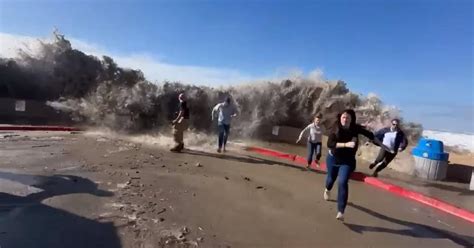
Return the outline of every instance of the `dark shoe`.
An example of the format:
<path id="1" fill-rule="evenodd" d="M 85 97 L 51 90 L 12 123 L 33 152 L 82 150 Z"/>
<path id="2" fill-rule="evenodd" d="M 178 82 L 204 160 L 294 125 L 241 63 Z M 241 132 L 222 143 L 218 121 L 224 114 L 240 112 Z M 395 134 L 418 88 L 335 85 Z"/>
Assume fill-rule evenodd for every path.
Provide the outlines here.
<path id="1" fill-rule="evenodd" d="M 379 172 L 375 171 L 372 173 L 372 177 L 378 177 L 378 173 Z"/>
<path id="2" fill-rule="evenodd" d="M 172 148 L 169 150 L 172 152 L 179 152 L 180 151 L 179 146 L 176 146 Z"/>
<path id="3" fill-rule="evenodd" d="M 376 164 L 373 163 L 369 165 L 369 169 L 373 169 L 374 168 Z"/>
<path id="4" fill-rule="evenodd" d="M 221 153 L 221 148 L 218 148 L 217 151 L 219 153 Z"/>
<path id="5" fill-rule="evenodd" d="M 179 152 L 184 148 L 184 144 L 179 144 L 174 147 L 169 150 L 172 152 Z"/>

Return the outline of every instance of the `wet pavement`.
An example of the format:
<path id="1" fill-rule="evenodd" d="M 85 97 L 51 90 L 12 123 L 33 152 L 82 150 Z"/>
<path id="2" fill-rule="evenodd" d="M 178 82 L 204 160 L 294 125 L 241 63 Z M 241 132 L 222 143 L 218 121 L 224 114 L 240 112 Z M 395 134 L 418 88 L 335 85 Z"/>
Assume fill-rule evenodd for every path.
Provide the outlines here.
<path id="1" fill-rule="evenodd" d="M 406 188 L 449 203 L 451 204 L 474 212 L 474 191 L 469 190 L 469 183 L 461 183 L 454 181 L 447 180 L 441 181 L 436 181 L 426 180 L 390 169 L 391 165 L 380 173 L 378 179 L 383 181 L 389 183 Z M 306 157 L 306 147 L 303 145 L 269 142 L 253 141 L 250 143 L 257 146 L 267 147 L 275 150 Z M 371 176 L 373 171 L 368 168 L 370 162 L 360 159 L 358 161 L 357 170 Z M 325 160 L 326 153 L 323 150 L 322 161 Z"/>
<path id="2" fill-rule="evenodd" d="M 25 132 L 15 136 L 0 138 L 0 247 L 236 247 L 471 247 L 474 242 L 474 224 L 357 182 L 351 181 L 349 205 L 347 209 L 345 222 L 335 221 L 336 203 L 332 200 L 327 202 L 322 199 L 325 175 L 304 171 L 285 161 L 271 159 L 241 151 L 238 147 L 231 147 L 230 152 L 223 154 L 193 146 L 181 154 L 170 153 L 163 146 L 134 143 L 121 138 L 68 133 Z M 331 199 L 337 195 L 336 185 Z"/>

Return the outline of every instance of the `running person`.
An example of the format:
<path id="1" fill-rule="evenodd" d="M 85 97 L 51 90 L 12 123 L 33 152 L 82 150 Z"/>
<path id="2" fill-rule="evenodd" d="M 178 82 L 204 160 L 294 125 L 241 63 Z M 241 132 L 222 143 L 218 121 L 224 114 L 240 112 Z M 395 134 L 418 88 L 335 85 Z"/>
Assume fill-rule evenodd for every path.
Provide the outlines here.
<path id="1" fill-rule="evenodd" d="M 232 118 L 237 116 L 237 110 L 234 104 L 232 104 L 231 97 L 226 97 L 225 101 L 216 105 L 212 110 L 211 119 L 214 120 L 217 113 L 218 117 L 218 147 L 217 152 L 226 151 L 226 145 L 228 138 L 230 130 L 230 126 Z"/>
<path id="2" fill-rule="evenodd" d="M 393 119 L 391 122 L 391 126 L 382 129 L 376 132 L 375 136 L 382 141 L 382 142 L 387 148 L 381 147 L 378 155 L 374 162 L 369 165 L 369 169 L 373 169 L 376 165 L 377 167 L 371 176 L 377 177 L 379 172 L 386 168 L 391 161 L 395 158 L 398 153 L 406 149 L 408 142 L 404 133 L 399 127 L 400 121 L 397 119 Z"/>
<path id="3" fill-rule="evenodd" d="M 361 134 L 365 136 L 375 143 L 383 146 L 373 133 L 367 130 L 360 125 L 356 124 L 356 116 L 354 110 L 348 109 L 339 114 L 337 120 L 335 131 L 328 136 L 327 146 L 329 150 L 326 162 L 327 164 L 327 168 L 326 187 L 324 191 L 324 199 L 329 200 L 330 192 L 338 176 L 338 212 L 336 216 L 338 220 L 344 220 L 344 212 L 348 201 L 349 189 L 348 181 L 352 173 L 356 167 L 356 154 L 359 142 L 358 135 Z"/>
<path id="4" fill-rule="evenodd" d="M 322 114 L 317 114 L 314 118 L 313 123 L 310 124 L 302 130 L 296 142 L 299 143 L 305 133 L 309 132 L 307 143 L 308 152 L 307 161 L 307 169 L 309 169 L 311 165 L 313 157 L 313 154 L 315 154 L 315 162 L 318 168 L 320 165 L 320 161 L 322 150 L 322 136 L 323 130 L 319 125 L 322 118 Z"/>

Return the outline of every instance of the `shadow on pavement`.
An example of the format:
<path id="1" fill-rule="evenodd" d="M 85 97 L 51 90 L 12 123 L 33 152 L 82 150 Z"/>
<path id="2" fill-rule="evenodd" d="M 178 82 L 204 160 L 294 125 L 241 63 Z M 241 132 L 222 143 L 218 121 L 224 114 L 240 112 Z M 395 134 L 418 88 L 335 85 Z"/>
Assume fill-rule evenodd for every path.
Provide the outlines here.
<path id="1" fill-rule="evenodd" d="M 186 149 L 188 150 L 183 150 L 182 153 L 184 153 L 192 155 L 210 157 L 227 160 L 235 161 L 245 163 L 265 165 L 276 165 L 294 168 L 300 170 L 305 171 L 307 170 L 299 166 L 277 161 L 271 160 L 266 159 L 258 157 L 245 155 L 239 156 L 230 155 L 229 153 L 222 153 L 218 154 L 200 151 L 192 150 Z M 317 171 L 313 171 L 320 174 L 324 173 Z"/>
<path id="2" fill-rule="evenodd" d="M 380 232 L 393 234 L 413 237 L 416 238 L 444 239 L 448 239 L 460 246 L 465 247 L 473 247 L 474 243 L 474 237 L 466 236 L 458 234 L 432 227 L 427 225 L 401 220 L 381 214 L 370 209 L 357 205 L 353 203 L 348 203 L 348 205 L 356 209 L 383 220 L 391 222 L 395 224 L 401 225 L 405 227 L 405 229 L 392 229 L 383 227 L 369 226 L 360 225 L 356 224 L 345 223 L 343 224 L 353 231 L 361 234 L 365 232 Z"/>
<path id="3" fill-rule="evenodd" d="M 42 201 L 51 197 L 76 193 L 86 193 L 101 197 L 112 196 L 112 193 L 98 189 L 97 184 L 88 179 L 82 177 L 67 175 L 42 176 L 0 172 L 0 179 L 5 179 L 38 188 L 43 191 L 23 196 L 18 196 L 7 193 L 0 192 L 0 247 L 7 247 L 41 248 L 66 247 L 74 248 L 91 247 L 101 247 L 120 248 L 121 244 L 115 226 L 110 222 L 100 222 L 82 217 L 60 209 L 43 204 Z"/>

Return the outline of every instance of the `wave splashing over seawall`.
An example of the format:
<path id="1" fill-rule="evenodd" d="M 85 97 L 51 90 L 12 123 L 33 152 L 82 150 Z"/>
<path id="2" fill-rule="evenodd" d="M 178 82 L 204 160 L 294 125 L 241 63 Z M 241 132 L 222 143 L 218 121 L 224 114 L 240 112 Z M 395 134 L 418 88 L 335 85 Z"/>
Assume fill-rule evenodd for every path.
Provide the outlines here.
<path id="1" fill-rule="evenodd" d="M 190 126 L 193 130 L 208 132 L 214 128 L 210 115 L 212 107 L 230 94 L 241 114 L 232 122 L 232 132 L 247 137 L 264 138 L 271 134 L 272 126 L 283 125 L 295 127 L 302 127 L 311 121 L 316 112 L 324 115 L 322 125 L 328 129 L 332 127 L 337 113 L 346 108 L 354 108 L 358 114 L 359 122 L 375 129 L 384 126 L 394 117 L 400 117 L 397 108 L 384 106 L 380 99 L 372 95 L 364 97 L 350 91 L 343 81 L 330 81 L 317 77 L 292 76 L 286 79 L 255 82 L 234 86 L 216 88 L 191 85 L 175 82 L 152 83 L 145 79 L 142 71 L 120 68 L 111 57 L 104 56 L 100 58 L 89 55 L 72 48 L 71 43 L 62 35 L 55 33 L 53 42 L 41 42 L 40 49 L 34 54 L 21 51 L 16 59 L 0 59 L 0 74 L 2 78 L 0 85 L 1 97 L 25 98 L 48 101 L 49 105 L 59 110 L 69 113 L 75 121 L 101 127 L 107 127 L 116 130 L 138 132 L 168 128 L 170 121 L 174 116 L 178 102 L 177 95 L 185 91 L 191 112 Z M 418 138 L 422 130 L 420 125 L 409 123 L 403 123 L 407 133 L 414 138 Z"/>

